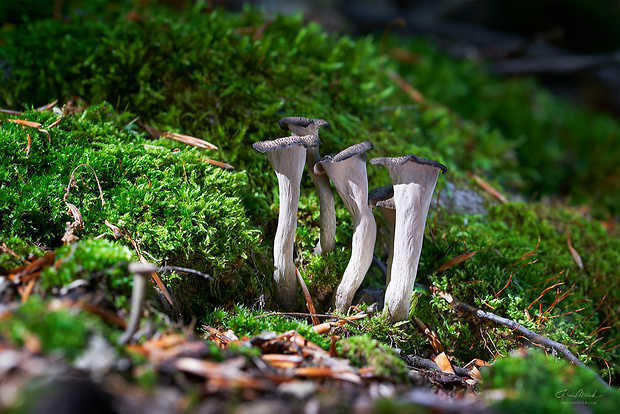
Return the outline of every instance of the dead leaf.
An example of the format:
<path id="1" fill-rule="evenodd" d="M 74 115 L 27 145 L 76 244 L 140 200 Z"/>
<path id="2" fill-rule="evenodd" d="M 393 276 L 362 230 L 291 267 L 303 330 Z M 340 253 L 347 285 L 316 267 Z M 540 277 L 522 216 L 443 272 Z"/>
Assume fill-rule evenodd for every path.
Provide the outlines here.
<path id="1" fill-rule="evenodd" d="M 401 89 L 410 96 L 413 101 L 419 104 L 423 103 L 425 99 L 423 95 L 415 88 L 404 80 L 400 75 L 395 72 L 390 72 L 388 75 L 391 79 L 395 81 Z"/>
<path id="2" fill-rule="evenodd" d="M 576 250 L 572 245 L 570 237 L 569 225 L 567 223 L 566 227 L 567 241 L 567 245 L 571 255 L 578 266 L 579 268 L 583 270 L 584 268 L 583 262 L 580 256 Z"/>
<path id="3" fill-rule="evenodd" d="M 171 132 L 166 132 L 161 135 L 161 137 L 170 138 L 184 143 L 189 145 L 194 146 L 201 148 L 213 150 L 217 150 L 218 147 L 208 142 L 198 138 L 182 134 Z"/>
<path id="4" fill-rule="evenodd" d="M 37 111 L 42 112 L 49 110 L 55 106 L 58 102 L 58 100 L 54 100 L 54 101 L 47 104 L 38 108 L 36 108 Z"/>
<path id="5" fill-rule="evenodd" d="M 471 177 L 475 180 L 478 185 L 490 195 L 497 199 L 502 203 L 507 203 L 507 199 L 497 190 L 493 187 L 487 182 L 476 174 L 470 173 Z"/>
<path id="6" fill-rule="evenodd" d="M 321 334 L 330 331 L 332 327 L 343 326 L 345 323 L 353 321 L 364 318 L 368 315 L 363 312 L 357 314 L 349 316 L 343 319 L 336 321 L 332 321 L 326 322 L 313 326 L 313 330 L 317 333 Z"/>
<path id="7" fill-rule="evenodd" d="M 226 390 L 234 388 L 246 389 L 265 390 L 270 388 L 271 382 L 260 379 L 247 374 L 240 369 L 240 365 L 243 364 L 243 360 L 230 360 L 220 363 L 193 358 L 183 357 L 175 360 L 174 365 L 178 370 L 200 376 L 209 379 L 207 387 L 210 391 Z"/>
<path id="8" fill-rule="evenodd" d="M 446 352 L 441 352 L 440 354 L 435 357 L 434 361 L 439 367 L 443 372 L 454 374 L 454 371 L 445 353 Z"/>
<path id="9" fill-rule="evenodd" d="M 423 332 L 424 335 L 426 336 L 434 350 L 438 353 L 442 353 L 445 351 L 443 346 L 439 338 L 435 332 L 427 327 L 421 320 L 414 315 L 413 318 L 414 321 Z"/>
<path id="10" fill-rule="evenodd" d="M 477 252 L 478 251 L 475 251 L 471 252 L 458 255 L 447 261 L 439 267 L 436 271 L 436 272 L 440 272 L 448 269 L 474 256 Z"/>
<path id="11" fill-rule="evenodd" d="M 268 363 L 272 366 L 277 368 L 288 369 L 295 368 L 299 366 L 303 361 L 303 357 L 299 355 L 275 354 L 265 354 L 261 356 L 262 360 Z"/>
<path id="12" fill-rule="evenodd" d="M 362 380 L 360 376 L 353 372 L 342 369 L 334 369 L 330 367 L 301 367 L 294 370 L 294 374 L 297 376 L 308 377 L 322 377 L 346 381 L 356 384 L 361 384 Z"/>
<path id="13" fill-rule="evenodd" d="M 208 162 L 209 164 L 217 166 L 225 169 L 229 169 L 230 170 L 235 169 L 235 167 L 229 164 L 219 161 L 207 158 L 203 158 L 202 160 Z"/>
<path id="14" fill-rule="evenodd" d="M 26 126 L 28 126 L 33 128 L 38 129 L 40 128 L 42 124 L 36 122 L 24 120 L 16 119 L 8 119 L 9 122 L 11 122 Z"/>
<path id="15" fill-rule="evenodd" d="M 301 286 L 306 302 L 307 308 L 310 313 L 313 326 L 320 325 L 320 320 L 316 315 L 316 311 L 314 306 L 313 301 L 305 282 L 298 269 L 296 267 L 296 274 Z"/>
<path id="16" fill-rule="evenodd" d="M 72 216 L 73 217 L 75 222 L 79 223 L 79 227 L 83 227 L 83 223 L 82 216 L 78 208 L 74 205 L 70 203 L 66 202 L 65 202 L 69 210 L 68 214 Z"/>
<path id="17" fill-rule="evenodd" d="M 113 236 L 116 240 L 117 239 L 124 236 L 123 232 L 121 230 L 118 226 L 112 224 L 106 219 L 104 222 L 105 225 L 113 231 Z"/>

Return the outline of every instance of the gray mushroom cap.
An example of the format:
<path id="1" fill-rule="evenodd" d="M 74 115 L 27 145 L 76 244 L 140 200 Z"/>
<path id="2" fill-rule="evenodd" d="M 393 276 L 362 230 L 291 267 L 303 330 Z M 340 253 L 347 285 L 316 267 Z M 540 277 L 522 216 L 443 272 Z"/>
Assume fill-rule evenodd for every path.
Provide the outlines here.
<path id="1" fill-rule="evenodd" d="M 322 143 L 318 135 L 314 134 L 315 135 L 307 135 L 299 136 L 295 135 L 284 137 L 269 141 L 259 141 L 251 145 L 258 153 L 264 153 L 290 147 L 296 145 L 301 145 L 306 148 L 318 146 Z"/>
<path id="2" fill-rule="evenodd" d="M 279 120 L 279 125 L 281 129 L 290 131 L 297 134 L 296 131 L 307 128 L 310 126 L 314 127 L 315 129 L 314 133 L 318 132 L 318 129 L 324 126 L 331 128 L 330 124 L 326 121 L 322 119 L 314 119 L 303 117 L 284 117 Z"/>
<path id="3" fill-rule="evenodd" d="M 411 161 L 420 164 L 424 164 L 432 166 L 439 169 L 444 173 L 448 172 L 447 171 L 447 167 L 444 165 L 436 161 L 426 159 L 413 154 L 408 155 L 399 157 L 380 157 L 371 159 L 370 162 L 373 165 L 381 165 L 387 168 L 398 165 L 404 165 L 406 162 Z"/>
<path id="4" fill-rule="evenodd" d="M 324 174 L 325 171 L 322 165 L 324 163 L 335 163 L 340 162 L 352 157 L 360 155 L 373 148 L 373 144 L 369 141 L 364 141 L 364 142 L 351 146 L 342 151 L 337 154 L 333 155 L 328 155 L 324 157 L 314 165 L 314 174 Z"/>
<path id="5" fill-rule="evenodd" d="M 393 198 L 394 192 L 393 185 L 389 185 L 376 188 L 369 192 L 368 197 L 368 201 L 369 207 L 373 208 L 378 207 L 394 208 Z"/>

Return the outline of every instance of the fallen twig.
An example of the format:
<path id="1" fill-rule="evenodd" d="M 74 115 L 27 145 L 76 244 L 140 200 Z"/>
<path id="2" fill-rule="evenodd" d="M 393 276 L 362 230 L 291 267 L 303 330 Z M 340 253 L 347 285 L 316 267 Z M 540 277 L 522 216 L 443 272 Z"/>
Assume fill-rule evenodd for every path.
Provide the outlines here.
<path id="1" fill-rule="evenodd" d="M 483 319 L 488 320 L 494 323 L 506 326 L 519 333 L 532 341 L 544 346 L 551 348 L 563 355 L 572 363 L 590 369 L 570 352 L 566 346 L 534 332 L 522 326 L 521 324 L 514 321 L 474 307 L 458 300 L 448 293 L 444 292 L 431 285 L 430 290 L 448 302 L 454 310 L 468 313 Z M 606 382 L 596 373 L 598 380 L 606 385 Z"/>

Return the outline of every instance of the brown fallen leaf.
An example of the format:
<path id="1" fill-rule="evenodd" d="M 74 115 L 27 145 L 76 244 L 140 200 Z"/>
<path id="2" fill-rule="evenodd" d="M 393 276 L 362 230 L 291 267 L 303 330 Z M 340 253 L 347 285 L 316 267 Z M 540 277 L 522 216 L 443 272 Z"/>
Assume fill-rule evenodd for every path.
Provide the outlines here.
<path id="1" fill-rule="evenodd" d="M 27 265 L 21 266 L 13 270 L 9 271 L 9 280 L 11 280 L 16 284 L 28 282 L 31 278 L 38 277 L 41 271 L 46 268 L 50 266 L 54 263 L 56 257 L 54 252 L 47 252 L 44 256 L 39 258 Z"/>
<path id="2" fill-rule="evenodd" d="M 182 134 L 171 132 L 166 132 L 161 135 L 161 137 L 170 138 L 189 145 L 194 146 L 201 148 L 214 150 L 218 150 L 218 147 L 208 142 L 198 138 Z"/>
<path id="3" fill-rule="evenodd" d="M 404 80 L 400 75 L 395 72 L 391 72 L 387 75 L 393 80 L 394 80 L 401 89 L 410 96 L 413 101 L 419 104 L 423 103 L 425 99 L 423 95 L 415 88 Z"/>
<path id="4" fill-rule="evenodd" d="M 440 272 L 448 269 L 474 256 L 477 252 L 478 251 L 472 251 L 474 252 L 470 252 L 458 255 L 447 261 L 439 267 L 436 271 L 436 272 Z"/>
<path id="5" fill-rule="evenodd" d="M 478 382 L 482 382 L 482 375 L 475 365 L 469 371 L 469 375 L 470 377 Z"/>
<path id="6" fill-rule="evenodd" d="M 316 312 L 311 295 L 310 294 L 305 282 L 298 269 L 296 267 L 296 274 L 301 286 L 306 302 L 307 308 L 310 313 L 313 326 L 319 325 L 321 320 L 316 316 Z"/>
<path id="7" fill-rule="evenodd" d="M 117 239 L 124 236 L 124 235 L 120 228 L 117 226 L 111 223 L 106 219 L 104 222 L 105 225 L 113 231 L 113 236 L 116 240 Z"/>
<path id="8" fill-rule="evenodd" d="M 207 158 L 204 158 L 200 160 L 207 162 L 212 165 L 213 165 L 226 169 L 235 169 L 235 167 L 231 165 L 220 161 Z"/>
<path id="9" fill-rule="evenodd" d="M 454 374 L 454 370 L 445 353 L 446 352 L 441 352 L 440 354 L 435 357 L 434 361 L 439 367 L 443 372 Z"/>
<path id="10" fill-rule="evenodd" d="M 497 190 L 493 187 L 487 182 L 476 174 L 470 173 L 470 175 L 482 189 L 502 203 L 507 203 L 507 199 Z"/>
<path id="11" fill-rule="evenodd" d="M 24 126 L 28 126 L 33 128 L 38 129 L 43 125 L 41 124 L 36 122 L 24 120 L 16 119 L 8 119 L 9 122 L 11 122 L 19 124 Z"/>
<path id="12" fill-rule="evenodd" d="M 295 368 L 299 366 L 303 360 L 303 357 L 299 355 L 285 354 L 265 354 L 261 356 L 262 360 L 268 363 L 272 366 L 277 368 L 288 369 Z"/>
<path id="13" fill-rule="evenodd" d="M 443 353 L 445 350 L 438 336 L 434 331 L 427 327 L 425 323 L 421 321 L 418 317 L 414 315 L 413 318 L 414 321 L 423 332 L 424 335 L 426 336 L 434 350 L 438 353 Z"/>
<path id="14" fill-rule="evenodd" d="M 363 312 L 357 314 L 349 316 L 343 319 L 336 321 L 332 321 L 326 322 L 313 326 L 313 330 L 317 333 L 321 334 L 330 331 L 332 327 L 343 326 L 345 323 L 353 321 L 364 318 L 368 315 Z"/>
<path id="15" fill-rule="evenodd" d="M 304 377 L 321 377 L 334 379 L 346 381 L 356 384 L 361 384 L 362 380 L 360 376 L 353 372 L 347 370 L 341 369 L 335 369 L 331 367 L 301 367 L 294 370 L 294 375 Z"/>
<path id="16" fill-rule="evenodd" d="M 43 112 L 52 109 L 58 102 L 58 100 L 54 100 L 54 101 L 40 107 L 36 108 L 36 111 Z"/>
<path id="17" fill-rule="evenodd" d="M 68 214 L 71 215 L 74 219 L 74 221 L 78 223 L 79 227 L 83 227 L 83 223 L 82 216 L 78 208 L 74 205 L 70 203 L 66 202 L 65 202 L 69 210 Z"/>
<path id="18" fill-rule="evenodd" d="M 570 253 L 579 268 L 583 270 L 584 268 L 583 262 L 579 254 L 576 250 L 572 245 L 570 237 L 570 233 L 569 226 L 567 223 L 566 227 L 567 241 L 567 245 Z"/>
<path id="19" fill-rule="evenodd" d="M 235 388 L 246 389 L 265 390 L 270 388 L 271 382 L 250 375 L 244 372 L 240 368 L 240 364 L 244 361 L 234 360 L 229 360 L 219 363 L 195 358 L 185 357 L 174 360 L 174 367 L 181 371 L 209 379 L 207 387 L 210 391 L 226 390 Z"/>

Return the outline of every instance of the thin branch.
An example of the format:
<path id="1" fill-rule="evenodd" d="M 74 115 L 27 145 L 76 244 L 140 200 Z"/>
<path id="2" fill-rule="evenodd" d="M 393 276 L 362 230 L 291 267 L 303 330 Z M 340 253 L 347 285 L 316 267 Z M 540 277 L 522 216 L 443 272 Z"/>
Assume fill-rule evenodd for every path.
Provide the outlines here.
<path id="1" fill-rule="evenodd" d="M 461 312 L 465 312 L 494 323 L 506 326 L 519 333 L 532 341 L 555 350 L 563 355 L 572 363 L 590 369 L 570 352 L 566 346 L 534 332 L 526 328 L 514 321 L 497 315 L 490 312 L 487 312 L 460 301 L 448 293 L 444 292 L 433 286 L 430 287 L 432 292 L 437 294 L 449 303 L 453 309 Z M 605 381 L 596 373 L 598 380 L 605 384 Z"/>

